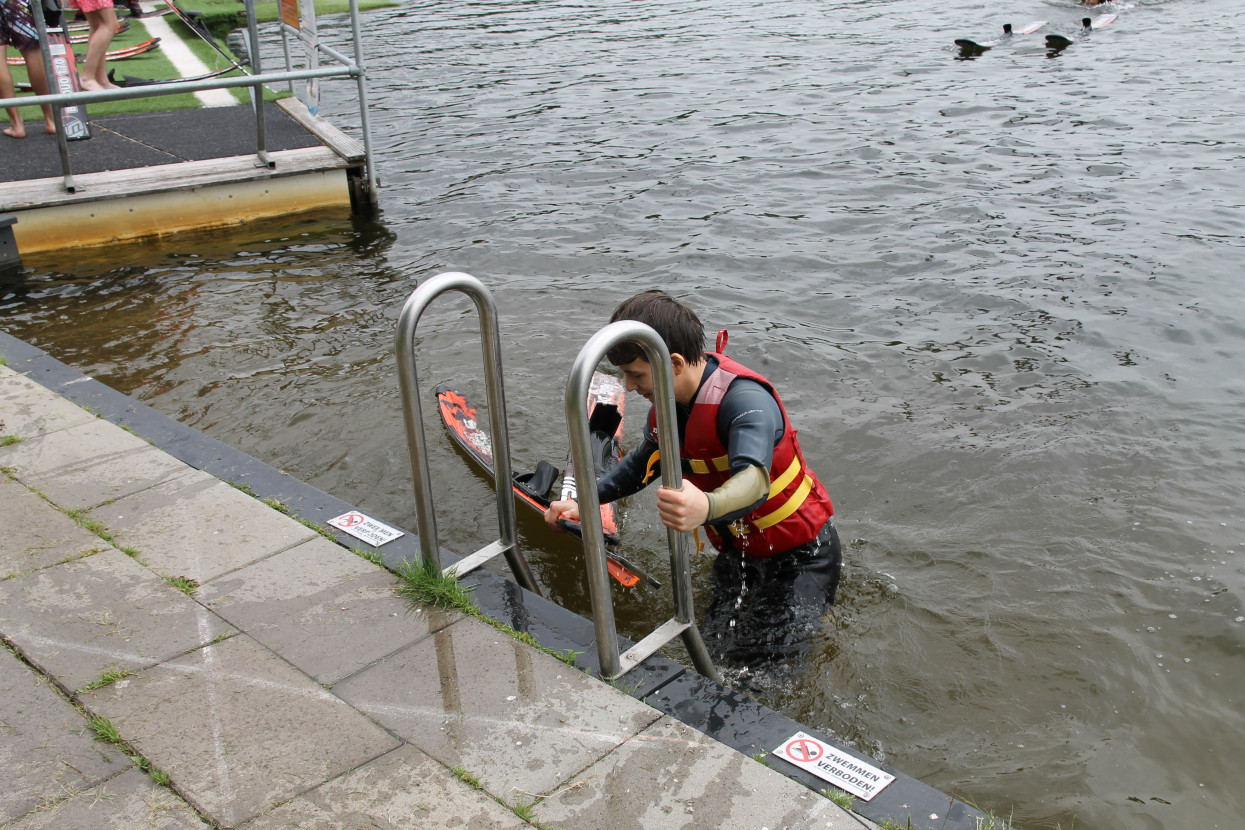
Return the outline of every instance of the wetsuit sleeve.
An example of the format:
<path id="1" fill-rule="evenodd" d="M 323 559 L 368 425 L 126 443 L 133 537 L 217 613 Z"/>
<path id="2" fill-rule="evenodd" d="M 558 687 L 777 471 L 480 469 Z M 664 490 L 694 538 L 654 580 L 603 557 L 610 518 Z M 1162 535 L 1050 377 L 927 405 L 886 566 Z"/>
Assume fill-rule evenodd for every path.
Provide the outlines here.
<path id="1" fill-rule="evenodd" d="M 727 447 L 732 477 L 709 494 L 711 523 L 728 522 L 747 514 L 761 505 L 768 498 L 771 481 L 768 471 L 772 464 L 774 447 L 782 438 L 784 431 L 782 414 L 777 402 L 764 386 L 749 379 L 739 379 L 732 384 L 724 396 L 718 413 L 717 428 Z"/>
<path id="2" fill-rule="evenodd" d="M 619 463 L 598 481 L 598 498 L 603 505 L 634 494 L 643 489 L 647 483 L 660 476 L 660 463 L 656 457 L 658 445 L 646 431 L 645 437 L 639 445 L 624 456 Z"/>

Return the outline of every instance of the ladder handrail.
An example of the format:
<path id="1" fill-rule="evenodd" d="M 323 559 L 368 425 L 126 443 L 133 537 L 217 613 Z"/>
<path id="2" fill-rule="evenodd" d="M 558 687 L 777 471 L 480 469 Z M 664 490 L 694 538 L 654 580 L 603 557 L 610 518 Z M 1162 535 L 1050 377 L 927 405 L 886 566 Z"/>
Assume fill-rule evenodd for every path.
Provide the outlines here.
<path id="1" fill-rule="evenodd" d="M 429 279 L 415 289 L 404 304 L 397 326 L 396 352 L 407 442 L 413 481 L 421 554 L 424 562 L 440 563 L 438 538 L 421 404 L 419 398 L 418 372 L 414 356 L 415 330 L 422 313 L 435 298 L 448 291 L 460 291 L 472 299 L 479 315 L 493 454 L 499 529 L 498 551 L 504 553 L 516 579 L 521 586 L 539 595 L 540 591 L 528 564 L 518 549 L 517 519 L 512 488 L 512 470 L 502 378 L 501 350 L 496 306 L 488 289 L 475 277 L 461 272 L 447 272 Z"/>
<path id="2" fill-rule="evenodd" d="M 578 500 L 592 610 L 602 677 L 612 680 L 622 675 L 677 635 L 681 635 L 697 671 L 712 680 L 721 681 L 695 624 L 687 534 L 667 527 L 667 539 L 671 554 L 672 589 L 674 593 L 675 617 L 621 657 L 607 572 L 606 555 L 598 494 L 595 486 L 579 487 Z M 682 479 L 671 360 L 667 345 L 651 327 L 637 321 L 619 321 L 602 328 L 587 341 L 573 363 L 564 399 L 573 462 L 576 470 L 594 470 L 586 402 L 593 372 L 610 348 L 624 341 L 638 342 L 652 368 L 663 486 L 682 488 Z"/>

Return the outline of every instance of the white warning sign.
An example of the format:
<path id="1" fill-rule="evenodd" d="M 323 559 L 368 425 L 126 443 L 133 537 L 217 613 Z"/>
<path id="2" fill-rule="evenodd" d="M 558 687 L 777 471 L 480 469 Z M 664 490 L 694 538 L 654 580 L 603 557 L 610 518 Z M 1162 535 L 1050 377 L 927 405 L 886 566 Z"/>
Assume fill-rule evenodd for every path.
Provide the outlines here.
<path id="1" fill-rule="evenodd" d="M 349 512 L 329 520 L 328 524 L 342 530 L 348 534 L 372 545 L 378 547 L 403 535 L 402 531 L 390 527 L 359 512 Z"/>
<path id="2" fill-rule="evenodd" d="M 772 753 L 777 756 L 805 770 L 866 801 L 870 800 L 895 780 L 895 776 L 862 761 L 802 732 L 797 732 Z"/>

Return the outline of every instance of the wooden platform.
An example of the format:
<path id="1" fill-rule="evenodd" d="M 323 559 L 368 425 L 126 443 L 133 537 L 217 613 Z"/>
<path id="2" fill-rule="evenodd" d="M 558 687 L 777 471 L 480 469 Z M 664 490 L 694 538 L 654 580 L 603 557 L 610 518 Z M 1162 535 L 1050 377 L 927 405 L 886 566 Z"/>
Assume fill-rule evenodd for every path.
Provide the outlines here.
<path id="1" fill-rule="evenodd" d="M 106 169 L 90 170 L 101 165 L 99 157 L 88 156 L 87 172 L 73 174 L 74 192 L 67 191 L 63 175 L 0 181 L 0 211 L 17 217 L 13 230 L 19 253 L 26 254 L 136 240 L 186 231 L 241 225 L 253 220 L 337 207 L 345 213 L 358 206 L 360 184 L 366 187 L 363 146 L 322 119 L 311 115 L 295 98 L 277 102 L 283 117 L 297 126 L 279 125 L 267 155 L 273 166 L 265 166 L 254 152 L 254 115 L 250 114 L 250 131 L 234 129 L 224 136 L 202 134 L 202 143 L 195 141 L 197 111 L 158 113 L 141 119 L 119 120 L 116 131 L 101 123 L 92 127 L 103 141 L 74 142 L 71 158 L 95 151 L 117 157 Z M 6 148 L 46 153 L 48 141 L 41 148 L 12 141 Z M 41 156 L 26 163 L 46 172 L 47 160 Z M 166 157 L 180 160 L 162 164 L 141 163 Z M 214 145 L 219 157 L 185 158 L 192 154 L 211 156 Z M 228 116 L 245 121 L 247 112 Z M 249 144 L 251 153 L 236 152 Z"/>

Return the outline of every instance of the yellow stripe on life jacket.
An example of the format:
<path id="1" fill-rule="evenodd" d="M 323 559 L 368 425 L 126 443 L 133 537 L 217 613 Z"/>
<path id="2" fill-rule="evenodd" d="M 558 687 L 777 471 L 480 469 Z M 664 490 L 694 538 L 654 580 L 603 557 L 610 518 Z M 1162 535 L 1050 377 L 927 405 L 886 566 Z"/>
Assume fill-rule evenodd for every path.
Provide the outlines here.
<path id="1" fill-rule="evenodd" d="M 768 498 L 773 498 L 783 492 L 795 479 L 800 472 L 802 467 L 800 459 L 798 455 L 793 457 L 791 464 L 771 485 Z"/>
<path id="2" fill-rule="evenodd" d="M 804 479 L 796 490 L 786 502 L 777 510 L 763 517 L 755 519 L 753 523 L 758 529 L 763 530 L 780 522 L 795 513 L 806 499 L 813 488 L 813 478 L 809 475 L 805 475 Z"/>
<path id="3" fill-rule="evenodd" d="M 707 461 L 700 459 L 686 459 L 690 469 L 693 474 L 706 475 L 712 471 L 710 465 L 712 463 L 712 469 L 722 473 L 730 469 L 729 456 L 725 455 L 718 457 L 712 458 Z"/>

